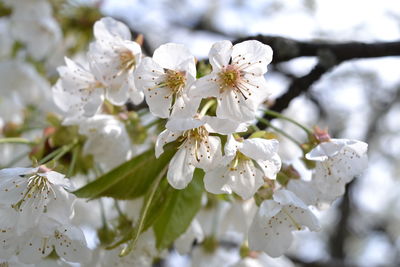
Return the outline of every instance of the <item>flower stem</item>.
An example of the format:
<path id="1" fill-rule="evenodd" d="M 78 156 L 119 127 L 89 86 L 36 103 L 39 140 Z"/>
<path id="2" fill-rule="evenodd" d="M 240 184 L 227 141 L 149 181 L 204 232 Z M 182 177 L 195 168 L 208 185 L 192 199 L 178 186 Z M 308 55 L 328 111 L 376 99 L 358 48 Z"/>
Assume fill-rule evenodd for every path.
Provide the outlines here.
<path id="1" fill-rule="evenodd" d="M 32 145 L 37 144 L 33 141 L 31 141 L 24 138 L 15 137 L 11 137 L 9 138 L 1 138 L 0 140 L 0 144 L 10 143 L 11 144 L 23 144 Z"/>
<path id="2" fill-rule="evenodd" d="M 159 119 L 155 119 L 155 120 L 151 122 L 146 125 L 143 126 L 147 129 L 148 129 L 155 125 L 156 125 L 162 121 Z"/>
<path id="3" fill-rule="evenodd" d="M 146 217 L 151 205 L 152 201 L 161 181 L 165 174 L 168 168 L 168 165 L 164 167 L 164 168 L 159 174 L 154 181 L 149 195 L 145 202 L 143 207 L 142 208 L 140 218 L 138 224 L 136 228 L 136 231 L 134 231 L 132 240 L 130 242 L 127 247 L 126 247 L 121 251 L 120 256 L 125 256 L 135 248 L 138 239 L 143 229 Z"/>
<path id="4" fill-rule="evenodd" d="M 202 108 L 200 112 L 200 115 L 203 116 L 207 113 L 207 112 L 216 102 L 216 100 L 214 99 L 212 99 L 208 101 Z"/>
<path id="5" fill-rule="evenodd" d="M 67 172 L 66 177 L 71 177 L 73 174 L 76 164 L 76 163 L 78 156 L 79 151 L 77 147 L 76 147 L 73 149 L 71 162 Z"/>
<path id="6" fill-rule="evenodd" d="M 290 122 L 294 124 L 302 129 L 309 135 L 313 135 L 313 131 L 307 127 L 292 119 L 283 115 L 280 113 L 270 110 L 264 110 L 263 112 L 266 114 L 276 118 L 279 118 Z"/>
<path id="7" fill-rule="evenodd" d="M 271 128 L 277 132 L 284 136 L 293 142 L 301 148 L 301 143 L 285 132 L 277 127 L 276 127 L 273 125 L 267 120 L 263 118 L 257 118 L 260 122 Z"/>
<path id="8" fill-rule="evenodd" d="M 38 165 L 42 165 L 50 161 L 51 160 L 55 160 L 55 161 L 59 159 L 67 153 L 72 149 L 78 144 L 78 141 L 76 139 L 73 143 L 66 145 L 63 146 L 59 148 L 47 155 L 38 162 Z"/>

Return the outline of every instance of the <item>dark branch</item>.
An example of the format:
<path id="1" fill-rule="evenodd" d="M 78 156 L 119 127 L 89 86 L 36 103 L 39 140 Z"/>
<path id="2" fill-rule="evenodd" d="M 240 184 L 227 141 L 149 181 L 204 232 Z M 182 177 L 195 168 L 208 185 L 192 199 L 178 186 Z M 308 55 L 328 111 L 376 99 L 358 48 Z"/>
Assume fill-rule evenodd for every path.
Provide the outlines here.
<path id="1" fill-rule="evenodd" d="M 292 100 L 297 97 L 301 94 L 308 91 L 312 84 L 319 80 L 323 74 L 332 68 L 335 64 L 330 65 L 324 64 L 320 62 L 306 75 L 298 78 L 294 78 L 288 89 L 283 95 L 277 98 L 274 104 L 271 109 L 275 111 L 280 112 L 287 108 Z M 260 129 L 264 129 L 265 125 L 259 122 L 257 125 Z M 266 119 L 270 120 L 272 118 L 265 116 Z"/>
<path id="2" fill-rule="evenodd" d="M 257 40 L 272 47 L 274 54 L 273 63 L 276 63 L 293 59 L 298 57 L 311 56 L 318 56 L 321 51 L 328 51 L 333 54 L 338 61 L 363 58 L 369 58 L 391 56 L 400 56 L 400 41 L 396 42 L 383 42 L 369 43 L 357 42 L 339 43 L 320 41 L 312 41 L 308 42 L 304 41 L 298 41 L 293 39 L 281 37 L 273 36 L 256 35 L 256 36 L 241 38 L 234 41 L 235 44 L 247 40 Z"/>

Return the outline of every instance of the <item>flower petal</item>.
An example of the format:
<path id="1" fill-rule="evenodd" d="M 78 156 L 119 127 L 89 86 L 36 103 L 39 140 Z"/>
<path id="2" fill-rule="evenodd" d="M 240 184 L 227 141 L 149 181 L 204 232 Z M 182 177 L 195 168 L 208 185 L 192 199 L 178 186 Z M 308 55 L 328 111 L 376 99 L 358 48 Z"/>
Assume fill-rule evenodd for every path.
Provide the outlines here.
<path id="1" fill-rule="evenodd" d="M 202 98 L 213 97 L 217 97 L 219 94 L 219 85 L 217 81 L 218 78 L 216 73 L 212 73 L 203 77 L 202 77 L 195 82 L 193 87 L 189 90 L 189 97 L 197 97 Z"/>
<path id="2" fill-rule="evenodd" d="M 213 71 L 219 70 L 228 65 L 231 57 L 232 51 L 232 44 L 230 41 L 224 40 L 225 41 L 220 41 L 215 43 L 211 48 L 209 54 L 209 59 L 211 66 L 212 64 Z"/>
<path id="3" fill-rule="evenodd" d="M 164 152 L 163 147 L 168 143 L 176 140 L 180 135 L 180 133 L 177 133 L 166 129 L 162 132 L 161 132 L 157 138 L 155 146 L 155 153 L 157 159 L 163 152 Z"/>
<path id="4" fill-rule="evenodd" d="M 271 158 L 278 152 L 279 144 L 278 140 L 273 139 L 271 140 L 260 138 L 250 138 L 245 140 L 244 139 L 242 148 L 239 149 L 243 154 L 255 160 L 267 160 Z"/>
<path id="5" fill-rule="evenodd" d="M 192 76 L 196 76 L 195 58 L 185 46 L 181 44 L 172 43 L 168 43 L 160 46 L 155 50 L 153 56 L 153 60 L 157 63 L 163 68 L 171 70 L 179 70 L 188 71 Z M 186 67 L 184 69 L 180 69 L 180 67 L 183 63 Z M 189 64 L 186 63 L 189 61 Z"/>
<path id="6" fill-rule="evenodd" d="M 215 133 L 223 134 L 225 135 L 234 133 L 239 132 L 243 132 L 247 131 L 247 127 L 245 123 L 242 123 L 228 119 L 222 119 L 217 117 L 205 116 L 204 116 L 202 120 L 206 122 L 205 126 L 208 132 Z"/>
<path id="7" fill-rule="evenodd" d="M 190 162 L 191 158 L 189 150 L 183 147 L 181 147 L 174 156 L 171 160 L 169 164 L 169 168 L 167 174 L 167 178 L 170 185 L 176 189 L 182 189 L 186 187 L 192 179 L 195 168 L 195 166 Z"/>
<path id="8" fill-rule="evenodd" d="M 116 20 L 110 17 L 105 17 L 97 21 L 94 25 L 94 34 L 96 38 L 96 39 L 103 40 L 111 40 L 116 37 L 123 39 L 131 39 L 131 36 L 129 28 L 123 23 Z"/>
<path id="9" fill-rule="evenodd" d="M 232 192 L 231 186 L 229 184 L 229 178 L 230 180 L 229 172 L 229 168 L 228 170 L 226 166 L 221 166 L 206 172 L 206 173 L 204 177 L 204 184 L 206 191 L 207 191 L 214 194 L 225 194 L 223 193 L 231 194 Z"/>
<path id="10" fill-rule="evenodd" d="M 250 73 L 254 73 L 256 75 L 261 75 L 267 72 L 267 65 L 272 61 L 272 57 L 273 53 L 271 47 L 260 42 L 255 40 L 249 40 L 237 44 L 233 46 L 232 51 L 232 60 L 233 64 L 239 65 L 243 65 L 243 70 Z"/>

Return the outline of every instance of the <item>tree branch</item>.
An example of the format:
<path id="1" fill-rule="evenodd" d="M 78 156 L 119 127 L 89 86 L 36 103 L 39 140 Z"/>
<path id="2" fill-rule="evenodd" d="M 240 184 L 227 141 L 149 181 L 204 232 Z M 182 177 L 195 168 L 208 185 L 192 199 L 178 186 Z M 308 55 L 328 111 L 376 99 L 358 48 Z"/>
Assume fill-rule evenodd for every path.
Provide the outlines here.
<path id="1" fill-rule="evenodd" d="M 321 41 L 314 41 L 310 42 L 304 41 L 298 41 L 293 39 L 275 36 L 256 35 L 254 36 L 236 39 L 233 43 L 239 43 L 246 40 L 257 40 L 265 44 L 270 45 L 274 52 L 274 57 L 272 62 L 275 63 L 286 61 L 299 57 L 310 56 L 318 56 L 321 51 L 325 50 L 333 54 L 338 61 L 363 58 L 370 58 L 390 56 L 400 56 L 400 41 L 394 42 L 380 42 L 372 43 L 354 42 L 340 43 Z"/>

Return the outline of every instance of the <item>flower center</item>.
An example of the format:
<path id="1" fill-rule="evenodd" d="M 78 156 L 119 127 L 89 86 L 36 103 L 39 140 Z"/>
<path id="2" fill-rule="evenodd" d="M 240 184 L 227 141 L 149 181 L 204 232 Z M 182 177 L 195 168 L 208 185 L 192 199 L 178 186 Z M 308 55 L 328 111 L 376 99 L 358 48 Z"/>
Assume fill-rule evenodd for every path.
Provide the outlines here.
<path id="1" fill-rule="evenodd" d="M 205 127 L 204 126 L 200 126 L 200 127 L 193 129 L 185 131 L 182 135 L 179 141 L 183 142 L 181 146 L 192 149 L 191 153 L 199 163 L 201 159 L 205 157 L 210 158 L 210 156 L 208 155 L 203 155 L 200 151 L 200 149 L 201 145 L 205 145 L 207 153 L 209 153 L 211 149 L 208 139 L 209 134 Z"/>
<path id="2" fill-rule="evenodd" d="M 171 89 L 171 93 L 179 95 L 186 84 L 186 79 L 185 74 L 187 74 L 183 71 L 176 71 L 167 69 L 166 72 L 165 86 Z"/>
<path id="3" fill-rule="evenodd" d="M 134 69 L 134 68 L 136 65 L 136 59 L 134 54 L 129 50 L 125 50 L 119 53 L 120 65 L 120 69 L 123 70 L 129 70 Z"/>
<path id="4" fill-rule="evenodd" d="M 239 69 L 232 65 L 228 65 L 228 66 L 218 73 L 220 89 L 223 91 L 236 87 L 237 87 L 238 84 L 241 76 L 240 73 Z"/>
<path id="5" fill-rule="evenodd" d="M 18 202 L 12 205 L 15 210 L 22 212 L 24 204 L 29 201 L 34 201 L 40 204 L 41 200 L 47 200 L 50 193 L 53 193 L 54 198 L 56 198 L 55 193 L 51 187 L 46 177 L 35 174 L 28 179 L 27 187 L 22 194 L 21 192 L 22 198 Z M 37 209 L 40 208 L 36 205 L 30 205 L 26 208 L 32 208 Z M 44 208 L 43 212 L 47 212 L 46 211 L 47 206 L 45 205 L 42 207 Z"/>

